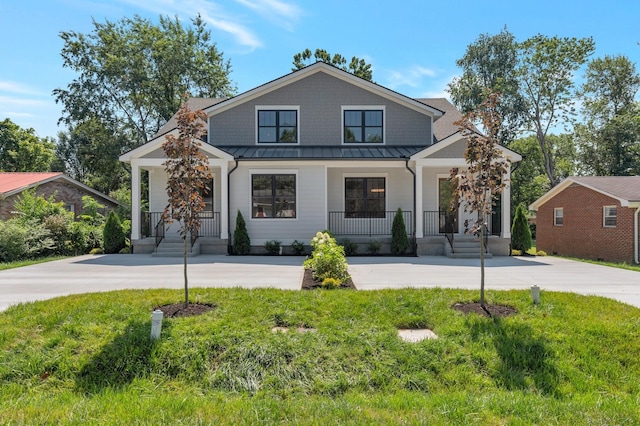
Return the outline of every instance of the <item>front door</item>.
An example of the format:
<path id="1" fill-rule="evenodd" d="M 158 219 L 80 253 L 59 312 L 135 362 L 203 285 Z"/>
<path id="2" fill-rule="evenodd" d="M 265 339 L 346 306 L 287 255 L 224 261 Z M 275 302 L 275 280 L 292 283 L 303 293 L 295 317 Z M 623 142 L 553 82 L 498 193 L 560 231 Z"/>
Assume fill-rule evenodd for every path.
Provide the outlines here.
<path id="1" fill-rule="evenodd" d="M 454 199 L 454 192 L 455 184 L 448 178 L 438 178 L 438 202 L 440 215 L 439 224 L 440 228 L 439 233 L 458 233 L 458 203 L 451 203 Z"/>

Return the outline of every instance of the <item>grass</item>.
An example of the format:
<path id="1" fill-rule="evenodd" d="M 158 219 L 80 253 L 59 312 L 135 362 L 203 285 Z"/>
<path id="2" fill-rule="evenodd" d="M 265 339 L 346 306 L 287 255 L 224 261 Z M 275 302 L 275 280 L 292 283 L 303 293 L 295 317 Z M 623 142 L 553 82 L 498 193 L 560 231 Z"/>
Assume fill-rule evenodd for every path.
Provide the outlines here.
<path id="1" fill-rule="evenodd" d="M 640 272 L 640 265 L 630 264 L 623 262 L 624 263 L 611 262 L 595 260 L 579 258 L 569 257 L 562 256 L 563 258 L 571 260 L 594 264 L 598 265 L 611 267 L 639 272 Z"/>
<path id="2" fill-rule="evenodd" d="M 27 266 L 58 260 L 64 259 L 69 256 L 51 256 L 47 257 L 35 259 L 31 259 L 9 262 L 0 262 L 0 271 L 5 270 Z"/>
<path id="3" fill-rule="evenodd" d="M 490 302 L 515 306 L 520 313 L 502 320 L 463 314 L 450 308 L 456 302 L 476 299 L 477 291 L 434 289 L 414 289 L 371 291 L 285 291 L 269 289 L 192 289 L 192 300 L 216 303 L 217 309 L 198 317 L 165 320 L 160 340 L 149 341 L 151 311 L 156 306 L 181 300 L 184 293 L 172 290 L 125 291 L 71 296 L 11 307 L 0 316 L 0 424 L 249 424 L 640 424 L 640 310 L 608 299 L 545 291 L 541 305 L 531 306 L 529 291 L 489 292 Z M 397 339 L 398 327 L 429 327 L 439 335 L 439 339 L 410 344 Z M 317 328 L 316 333 L 272 333 L 275 324 Z"/>

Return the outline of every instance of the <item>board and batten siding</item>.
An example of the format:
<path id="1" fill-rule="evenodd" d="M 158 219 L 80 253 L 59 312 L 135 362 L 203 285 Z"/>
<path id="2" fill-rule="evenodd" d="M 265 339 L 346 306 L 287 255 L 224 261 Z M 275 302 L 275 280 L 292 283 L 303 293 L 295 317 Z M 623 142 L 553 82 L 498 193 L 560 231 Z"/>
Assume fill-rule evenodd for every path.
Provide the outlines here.
<path id="1" fill-rule="evenodd" d="M 230 201 L 231 231 L 234 232 L 238 209 L 241 211 L 246 223 L 252 246 L 262 246 L 266 241 L 277 240 L 287 246 L 297 239 L 307 244 L 316 232 L 326 228 L 326 186 L 325 167 L 321 165 L 306 165 L 302 167 L 291 164 L 279 164 L 259 162 L 241 162 L 237 170 L 230 175 Z M 287 174 L 292 173 L 296 174 L 296 218 L 252 218 L 251 191 L 251 174 L 277 174 Z"/>
<path id="2" fill-rule="evenodd" d="M 385 106 L 385 146 L 427 146 L 431 144 L 431 119 L 427 114 L 423 114 L 329 75 L 322 73 L 317 73 L 302 80 L 290 84 L 224 111 L 210 116 L 209 143 L 215 146 L 249 145 L 253 147 L 256 143 L 256 106 L 299 106 L 298 128 L 299 145 L 342 145 L 342 106 Z"/>

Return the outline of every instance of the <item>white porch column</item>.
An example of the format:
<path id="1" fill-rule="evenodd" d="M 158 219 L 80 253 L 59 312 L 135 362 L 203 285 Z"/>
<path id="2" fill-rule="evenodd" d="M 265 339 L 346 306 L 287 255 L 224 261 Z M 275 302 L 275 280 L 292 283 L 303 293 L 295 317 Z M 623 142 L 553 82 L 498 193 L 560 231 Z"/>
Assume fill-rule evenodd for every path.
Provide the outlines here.
<path id="1" fill-rule="evenodd" d="M 133 159 L 131 161 L 131 174 L 132 178 L 131 189 L 131 239 L 132 241 L 140 239 L 141 216 L 141 194 L 140 173 L 140 169 L 137 160 Z"/>
<path id="2" fill-rule="evenodd" d="M 506 177 L 507 181 L 502 193 L 501 205 L 502 211 L 502 227 L 501 238 L 510 238 L 511 236 L 510 232 L 511 224 L 511 216 L 510 218 L 511 210 L 510 200 L 511 195 L 510 190 L 510 183 L 511 165 L 512 164 L 508 163 Z"/>
<path id="3" fill-rule="evenodd" d="M 423 205 L 423 166 L 416 164 L 415 170 L 416 188 L 416 198 L 415 207 L 416 211 L 414 212 L 415 218 L 415 227 L 416 225 L 415 234 L 415 238 L 423 238 Z"/>
<path id="4" fill-rule="evenodd" d="M 220 180 L 221 202 L 220 219 L 221 223 L 220 230 L 220 238 L 224 240 L 228 240 L 228 216 L 229 210 L 228 189 L 228 163 L 225 161 L 220 168 Z"/>

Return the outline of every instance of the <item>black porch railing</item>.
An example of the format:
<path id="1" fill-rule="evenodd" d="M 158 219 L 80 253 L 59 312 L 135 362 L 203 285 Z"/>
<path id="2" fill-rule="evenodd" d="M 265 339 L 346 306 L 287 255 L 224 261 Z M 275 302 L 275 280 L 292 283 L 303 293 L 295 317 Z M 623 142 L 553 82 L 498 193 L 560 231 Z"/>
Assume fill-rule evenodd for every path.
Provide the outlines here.
<path id="1" fill-rule="evenodd" d="M 141 217 L 140 228 L 142 237 L 155 237 L 158 244 L 165 235 L 166 227 L 166 223 L 162 218 L 162 212 L 142 212 Z M 191 240 L 194 240 L 199 237 L 220 237 L 220 212 L 205 212 L 200 218 L 201 226 L 197 236 Z"/>
<path id="2" fill-rule="evenodd" d="M 362 212 L 358 213 L 341 211 L 333 211 L 329 213 L 329 229 L 337 236 L 376 236 L 391 235 L 393 221 L 396 211 L 376 212 Z M 413 237 L 414 233 L 412 215 L 412 211 L 402 211 L 402 214 L 406 230 L 408 236 Z"/>
<path id="3" fill-rule="evenodd" d="M 458 226 L 456 214 L 452 214 L 446 211 L 423 211 L 423 232 L 425 236 L 444 235 L 449 243 L 452 251 L 454 250 L 454 235 L 457 231 Z"/>

